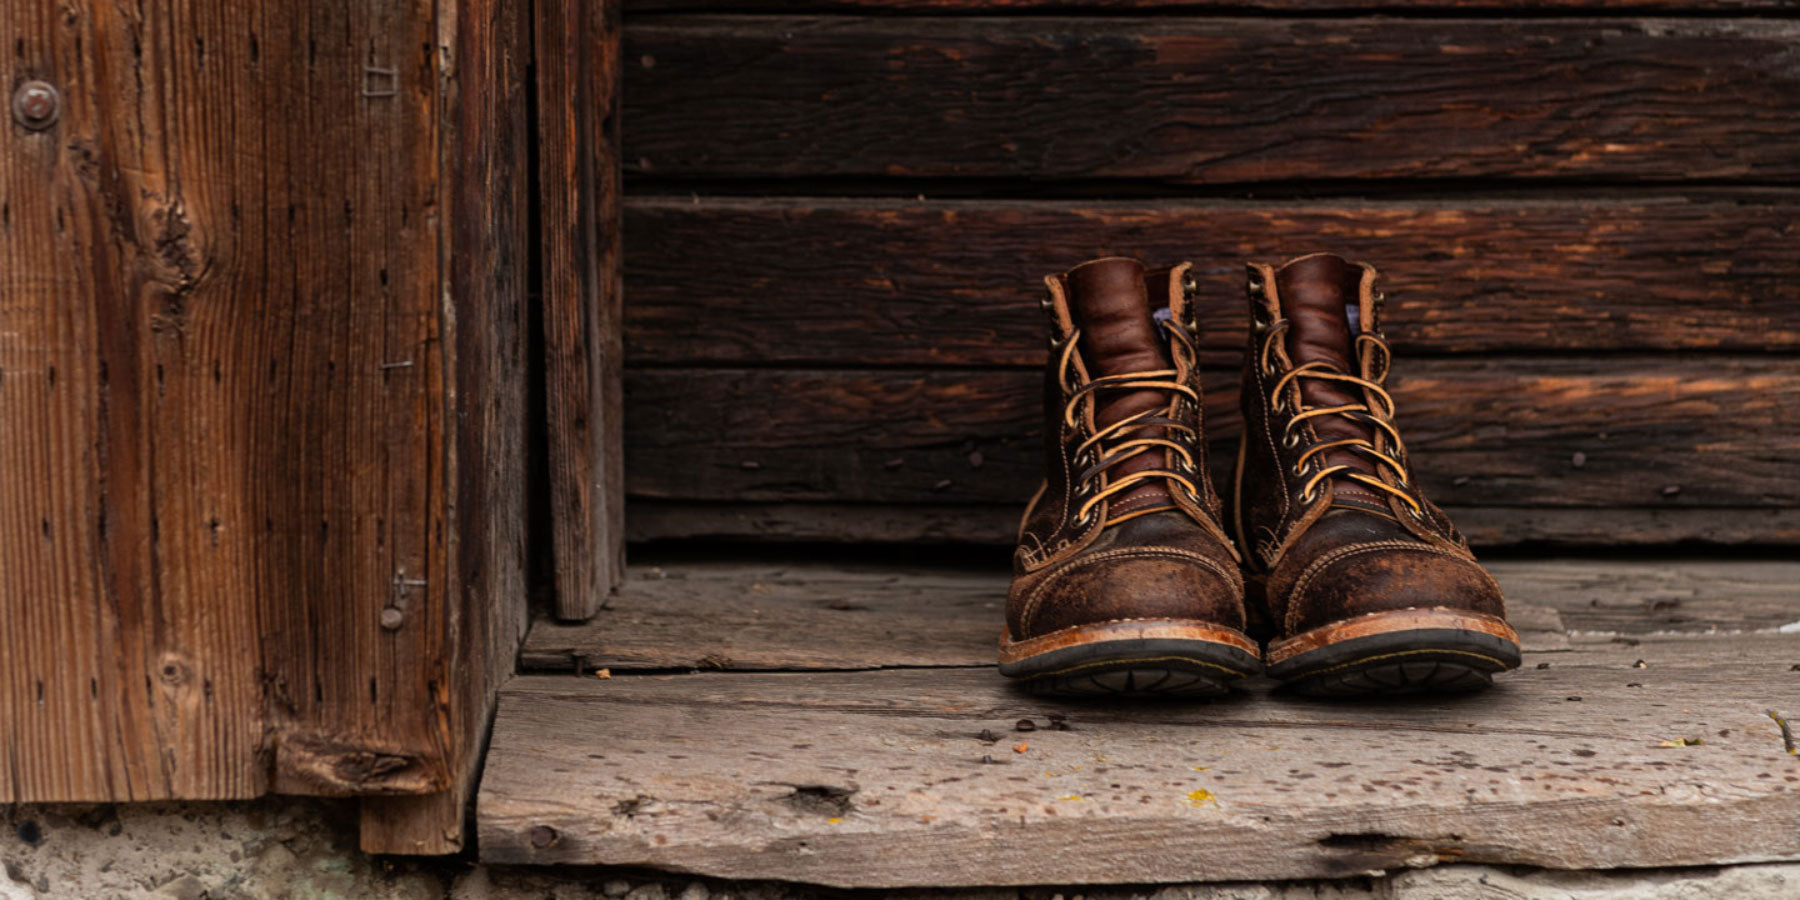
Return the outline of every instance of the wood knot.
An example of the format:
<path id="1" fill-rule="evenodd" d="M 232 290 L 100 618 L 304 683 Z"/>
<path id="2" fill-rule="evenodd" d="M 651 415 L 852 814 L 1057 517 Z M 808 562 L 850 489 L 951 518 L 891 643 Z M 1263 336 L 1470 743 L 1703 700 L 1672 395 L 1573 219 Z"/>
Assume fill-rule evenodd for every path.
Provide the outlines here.
<path id="1" fill-rule="evenodd" d="M 170 654 L 164 656 L 158 669 L 157 676 L 159 681 L 165 686 L 171 688 L 177 688 L 187 683 L 191 677 L 191 671 L 189 666 L 177 656 Z"/>

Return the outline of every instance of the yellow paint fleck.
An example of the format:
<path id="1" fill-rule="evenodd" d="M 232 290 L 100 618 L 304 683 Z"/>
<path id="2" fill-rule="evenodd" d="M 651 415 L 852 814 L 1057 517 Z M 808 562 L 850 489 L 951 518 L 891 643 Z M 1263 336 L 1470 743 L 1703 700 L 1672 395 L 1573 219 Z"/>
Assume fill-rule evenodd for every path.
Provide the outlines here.
<path id="1" fill-rule="evenodd" d="M 842 821 L 841 818 L 834 817 L 826 819 L 829 824 L 838 824 Z"/>
<path id="2" fill-rule="evenodd" d="M 1078 795 L 1072 794 L 1058 799 L 1065 802 L 1071 801 L 1080 802 L 1085 802 L 1085 798 Z"/>
<path id="3" fill-rule="evenodd" d="M 1191 806 L 1200 807 L 1209 804 L 1216 804 L 1216 798 L 1213 793 L 1205 789 L 1197 789 L 1186 795 L 1186 803 Z"/>
<path id="4" fill-rule="evenodd" d="M 1209 771 L 1211 767 L 1207 766 L 1193 766 L 1192 768 L 1194 771 L 1201 772 Z"/>

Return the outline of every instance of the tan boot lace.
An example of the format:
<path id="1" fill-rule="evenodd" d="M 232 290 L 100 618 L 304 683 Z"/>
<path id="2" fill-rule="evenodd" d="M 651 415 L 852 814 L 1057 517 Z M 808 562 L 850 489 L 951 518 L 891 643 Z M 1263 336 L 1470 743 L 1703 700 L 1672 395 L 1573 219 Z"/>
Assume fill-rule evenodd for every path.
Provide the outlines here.
<path id="1" fill-rule="evenodd" d="M 1081 501 L 1075 520 L 1080 527 L 1089 524 L 1095 506 L 1146 482 L 1161 478 L 1180 486 L 1195 501 L 1200 495 L 1193 445 L 1199 440 L 1198 429 L 1177 419 L 1185 402 L 1197 410 L 1202 402 L 1197 392 L 1180 380 L 1180 368 L 1137 371 L 1101 377 L 1076 386 L 1070 383 L 1071 365 L 1081 332 L 1077 328 L 1065 341 L 1059 363 L 1059 378 L 1067 395 L 1064 411 L 1064 424 L 1071 429 L 1079 428 L 1077 417 L 1081 403 L 1096 404 L 1098 392 L 1117 390 L 1161 390 L 1172 395 L 1167 407 L 1142 411 L 1102 427 L 1076 447 L 1074 459 L 1083 467 L 1075 476 L 1075 499 Z M 1124 461 L 1160 447 L 1176 454 L 1175 469 L 1156 467 L 1129 472 L 1096 490 L 1100 474 Z M 1197 353 L 1184 327 L 1164 320 L 1159 323 L 1171 336 L 1171 350 L 1183 354 L 1182 362 L 1191 370 Z M 1134 430 L 1160 425 L 1165 436 L 1142 436 L 1120 439 Z M 1126 516 L 1110 520 L 1122 521 Z"/>
<path id="2" fill-rule="evenodd" d="M 1319 486 L 1327 479 L 1339 475 L 1400 499 L 1416 514 L 1422 513 L 1421 504 L 1406 491 L 1410 484 L 1404 444 L 1392 420 L 1395 408 L 1391 395 L 1381 385 L 1391 353 L 1383 340 L 1364 332 L 1356 336 L 1356 350 L 1360 359 L 1370 350 L 1380 349 L 1383 370 L 1372 380 L 1343 372 L 1335 365 L 1321 360 L 1300 364 L 1281 374 L 1271 391 L 1271 404 L 1277 412 L 1287 413 L 1286 388 L 1302 378 L 1350 384 L 1361 389 L 1376 402 L 1350 403 L 1327 407 L 1297 406 L 1282 429 L 1281 442 L 1290 449 L 1298 446 L 1301 437 L 1297 427 L 1310 418 L 1339 415 L 1376 427 L 1390 448 L 1385 451 L 1367 438 L 1346 438 L 1309 444 L 1292 465 L 1294 477 L 1311 475 L 1302 490 L 1301 500 L 1309 504 L 1318 498 Z M 1395 484 L 1343 464 L 1314 466 L 1321 453 L 1338 448 L 1350 450 L 1393 472 Z M 1291 322 L 1283 318 L 1267 326 L 1269 335 L 1261 347 L 1260 365 L 1267 376 L 1277 374 L 1269 352 Z"/>

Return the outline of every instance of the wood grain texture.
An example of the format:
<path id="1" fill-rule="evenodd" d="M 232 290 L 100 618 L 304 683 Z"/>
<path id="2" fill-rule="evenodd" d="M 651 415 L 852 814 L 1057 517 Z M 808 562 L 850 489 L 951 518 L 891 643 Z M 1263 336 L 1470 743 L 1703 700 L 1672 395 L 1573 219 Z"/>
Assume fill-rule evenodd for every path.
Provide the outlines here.
<path id="1" fill-rule="evenodd" d="M 434 653 L 397 670 L 396 676 L 435 701 L 438 746 L 450 772 L 444 789 L 428 795 L 366 799 L 362 805 L 360 846 L 365 852 L 438 855 L 464 850 L 466 815 L 477 782 L 499 685 L 512 675 L 526 617 L 523 483 L 525 419 L 526 282 L 528 261 L 529 172 L 527 48 L 531 25 L 526 6 L 498 0 L 453 0 L 456 31 L 447 37 L 440 77 L 448 105 L 442 154 L 448 178 L 436 185 L 451 225 L 439 235 L 444 309 L 453 364 L 447 372 L 456 402 L 441 413 L 451 438 L 437 496 L 446 509 L 442 592 L 409 614 L 435 640 Z"/>
<path id="2" fill-rule="evenodd" d="M 628 0 L 626 7 L 630 12 L 765 12 L 796 13 L 845 10 L 897 14 L 998 14 L 1046 11 L 1119 12 L 1177 10 L 1236 13 L 1246 10 L 1325 12 L 1330 11 L 1385 13 L 1396 11 L 1505 11 L 1523 15 L 1542 10 L 1589 10 L 1597 12 L 1625 10 L 1653 10 L 1679 12 L 1776 11 L 1792 9 L 1791 0 L 1720 0 L 1714 3 L 1697 0 Z"/>
<path id="3" fill-rule="evenodd" d="M 1800 234 L 1800 201 L 1775 193 L 1583 201 L 1459 200 L 1402 202 L 1064 201 L 913 201 L 870 199 L 634 197 L 626 206 L 634 250 L 626 262 L 629 362 L 658 365 L 1035 365 L 1042 359 L 1046 320 L 1039 306 L 1042 276 L 1099 255 L 1133 255 L 1157 265 L 1192 259 L 1202 284 L 1203 346 L 1217 364 L 1233 364 L 1245 343 L 1244 263 L 1327 249 L 1374 263 L 1382 270 L 1389 339 L 1404 354 L 1601 350 L 1610 352 L 1708 349 L 1765 352 L 1800 348 L 1800 260 L 1786 250 Z"/>
<path id="4" fill-rule="evenodd" d="M 1800 424 L 1800 366 L 1786 360 L 1598 357 L 1590 359 L 1399 360 L 1391 384 L 1415 472 L 1435 501 L 1451 506 L 1572 507 L 1794 507 L 1800 499 L 1792 475 Z M 627 434 L 627 482 L 634 497 L 679 500 L 904 503 L 1024 503 L 1041 479 L 1041 375 L 1028 371 L 707 369 L 646 369 L 627 372 L 628 417 L 637 424 Z M 1205 399 L 1209 438 L 1226 441 L 1215 478 L 1227 486 L 1237 415 L 1235 371 L 1210 378 Z"/>
<path id="5" fill-rule="evenodd" d="M 218 2 L 180 9 L 9 5 L 2 31 L 20 38 L 23 67 L 62 86 L 65 111 L 51 132 L 6 131 L 4 390 L 8 550 L 0 620 L 16 623 L 3 717 L 13 800 L 110 800 L 252 796 L 271 786 L 306 793 L 435 790 L 447 781 L 433 701 L 389 674 L 430 651 L 422 633 L 386 634 L 376 622 L 382 605 L 432 595 L 431 468 L 444 450 L 427 412 L 442 403 L 431 185 L 436 181 L 437 95 L 430 59 L 416 48 L 434 40 L 431 22 L 386 10 Z M 387 65 L 404 91 L 364 98 L 365 65 Z M 360 664 L 323 659 L 322 646 Z"/>
<path id="6" fill-rule="evenodd" d="M 733 542 L 853 544 L 972 544 L 1010 547 L 1015 541 L 1023 504 L 888 504 L 672 501 L 638 499 L 628 506 L 628 538 L 635 542 L 729 541 Z M 1800 545 L 1800 509 L 1766 508 L 1517 508 L 1513 507 L 1447 507 L 1458 527 L 1478 548 L 1524 544 L 1602 547 L 1687 543 L 1695 546 Z"/>
<path id="7" fill-rule="evenodd" d="M 0 616 L 8 649 L 0 671 L 0 802 L 250 797 L 265 792 L 420 795 L 449 789 L 464 773 L 484 704 L 490 651 L 468 652 L 506 636 L 482 610 L 511 599 L 487 586 L 517 569 L 518 542 L 499 473 L 516 465 L 518 335 L 504 321 L 520 311 L 518 212 L 470 205 L 495 185 L 480 172 L 499 102 L 525 107 L 471 84 L 507 66 L 453 68 L 480 37 L 454 30 L 457 8 L 210 1 L 179 6 L 9 4 L 0 13 L 0 32 L 10 36 L 9 82 L 44 77 L 63 91 L 62 117 L 51 130 L 0 132 L 0 473 Z M 466 2 L 462 22 L 483 22 L 478 3 Z"/>
<path id="8" fill-rule="evenodd" d="M 557 615 L 575 620 L 589 617 L 622 576 L 624 552 L 621 396 L 620 164 L 619 159 L 620 3 L 540 0 L 535 5 L 541 235 L 540 241 L 553 564 Z"/>
<path id="9" fill-rule="evenodd" d="M 1800 622 L 1800 563 L 1790 561 L 1685 559 L 1663 563 L 1613 560 L 1554 560 L 1536 561 L 1514 560 L 1489 563 L 1509 596 L 1557 609 L 1571 631 L 1634 634 L 1661 632 L 1744 632 L 1771 631 Z"/>
<path id="10" fill-rule="evenodd" d="M 482 856 L 488 862 L 646 865 L 717 877 L 794 880 L 852 887 L 1172 882 L 1332 877 L 1454 860 L 1567 868 L 1667 866 L 1800 858 L 1800 776 L 1763 709 L 1792 695 L 1800 639 L 1781 635 L 1744 647 L 1727 639 L 1600 647 L 1590 654 L 1536 654 L 1486 695 L 1351 706 L 1254 693 L 1213 705 L 1074 705 L 1037 700 L 1011 689 L 990 669 L 515 679 L 504 692 L 478 808 Z M 1701 736 L 1701 746 L 1664 748 L 1660 741 Z M 1027 735 L 1013 730 L 1026 717 L 1039 726 Z M 1048 727 L 1052 713 L 1064 717 L 1067 731 Z"/>
<path id="11" fill-rule="evenodd" d="M 674 669 L 784 670 L 991 665 L 1011 572 L 998 553 L 992 566 L 889 565 L 807 561 L 787 564 L 723 561 L 634 566 L 624 588 L 588 623 L 534 622 L 520 653 L 525 670 L 575 672 Z M 1654 631 L 1769 630 L 1800 619 L 1800 565 L 1771 562 L 1685 562 L 1662 564 L 1573 559 L 1487 562 L 1506 594 L 1509 618 L 1532 650 L 1562 649 L 1565 630 L 1644 632 Z"/>
<path id="12" fill-rule="evenodd" d="M 947 178 L 1142 179 L 1205 183 L 1337 179 L 1531 178 L 1671 181 L 1694 178 L 1772 181 L 1800 176 L 1800 123 L 1791 112 L 1800 77 L 1789 56 L 1800 25 L 1786 20 L 1548 19 L 1155 19 L 661 16 L 632 25 L 626 36 L 626 172 L 680 178 L 894 176 Z"/>

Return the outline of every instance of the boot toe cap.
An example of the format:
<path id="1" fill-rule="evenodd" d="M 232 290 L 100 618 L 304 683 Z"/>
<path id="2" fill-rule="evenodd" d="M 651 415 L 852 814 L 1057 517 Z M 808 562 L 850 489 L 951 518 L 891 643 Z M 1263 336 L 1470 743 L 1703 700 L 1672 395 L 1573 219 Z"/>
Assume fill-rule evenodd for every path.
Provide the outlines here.
<path id="1" fill-rule="evenodd" d="M 1242 581 L 1219 565 L 1189 555 L 1152 551 L 1130 551 L 1098 554 L 1072 563 L 1047 577 L 1026 599 L 1014 628 L 1014 639 L 1034 637 L 1072 627 L 1133 619 L 1193 620 L 1240 630 L 1244 624 Z"/>
<path id="2" fill-rule="evenodd" d="M 1291 635 L 1367 614 L 1408 609 L 1442 607 L 1504 618 L 1504 605 L 1498 584 L 1477 562 L 1426 548 L 1347 548 L 1330 559 L 1317 561 L 1298 579 L 1290 591 L 1285 616 L 1285 632 Z"/>

